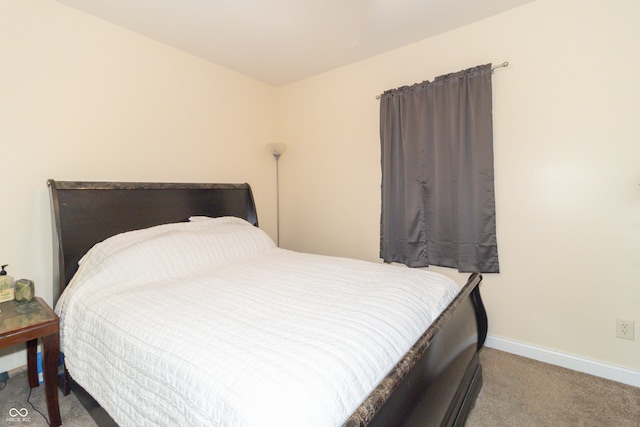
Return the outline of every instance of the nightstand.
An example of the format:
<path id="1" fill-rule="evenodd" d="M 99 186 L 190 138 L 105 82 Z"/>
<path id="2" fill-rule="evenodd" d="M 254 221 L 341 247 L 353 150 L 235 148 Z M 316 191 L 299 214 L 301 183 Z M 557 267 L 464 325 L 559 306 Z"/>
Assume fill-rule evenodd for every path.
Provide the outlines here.
<path id="1" fill-rule="evenodd" d="M 59 357 L 59 318 L 47 304 L 40 298 L 36 297 L 32 302 L 20 303 L 13 301 L 0 303 L 0 348 L 27 342 L 27 359 L 29 386 L 33 388 L 39 385 L 36 362 L 37 342 L 40 337 L 42 341 L 43 355 L 43 367 L 44 381 L 49 419 L 52 427 L 57 427 L 61 425 L 61 420 L 58 403 L 57 378 L 57 373 Z"/>

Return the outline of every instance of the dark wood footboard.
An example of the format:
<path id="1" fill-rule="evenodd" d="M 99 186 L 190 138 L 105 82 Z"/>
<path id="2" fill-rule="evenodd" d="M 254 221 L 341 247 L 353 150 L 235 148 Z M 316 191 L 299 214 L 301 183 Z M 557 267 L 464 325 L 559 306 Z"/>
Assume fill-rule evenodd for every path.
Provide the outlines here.
<path id="1" fill-rule="evenodd" d="M 363 426 L 463 426 L 482 384 L 482 374 L 477 352 L 484 342 L 487 331 L 487 317 L 480 295 L 479 287 L 482 277 L 478 274 L 472 274 L 459 294 L 403 359 L 344 425 L 348 427 Z"/>

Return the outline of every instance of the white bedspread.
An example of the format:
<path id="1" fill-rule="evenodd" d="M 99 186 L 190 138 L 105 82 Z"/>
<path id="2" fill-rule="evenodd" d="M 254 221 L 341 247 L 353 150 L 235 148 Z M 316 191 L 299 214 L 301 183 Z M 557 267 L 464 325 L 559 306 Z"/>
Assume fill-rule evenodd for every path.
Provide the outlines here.
<path id="1" fill-rule="evenodd" d="M 459 291 L 455 282 L 435 273 L 382 264 L 292 252 L 277 248 L 264 232 L 239 219 L 225 218 L 167 225 L 116 236 L 94 247 L 83 260 L 79 270 L 55 308 L 61 317 L 62 346 L 70 374 L 123 426 L 340 426 L 422 334 Z"/>

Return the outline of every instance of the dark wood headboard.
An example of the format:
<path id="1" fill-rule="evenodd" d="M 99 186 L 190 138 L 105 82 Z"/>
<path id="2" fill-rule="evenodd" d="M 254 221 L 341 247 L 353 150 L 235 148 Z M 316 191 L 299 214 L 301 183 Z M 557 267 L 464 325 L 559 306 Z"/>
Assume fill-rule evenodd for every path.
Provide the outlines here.
<path id="1" fill-rule="evenodd" d="M 80 258 L 95 244 L 111 236 L 124 232 L 169 223 L 187 221 L 190 216 L 234 216 L 242 218 L 257 226 L 258 222 L 252 191 L 249 184 L 143 183 L 57 181 L 50 179 L 48 183 L 51 203 L 53 239 L 53 268 L 54 272 L 53 295 L 54 305 L 77 270 Z"/>

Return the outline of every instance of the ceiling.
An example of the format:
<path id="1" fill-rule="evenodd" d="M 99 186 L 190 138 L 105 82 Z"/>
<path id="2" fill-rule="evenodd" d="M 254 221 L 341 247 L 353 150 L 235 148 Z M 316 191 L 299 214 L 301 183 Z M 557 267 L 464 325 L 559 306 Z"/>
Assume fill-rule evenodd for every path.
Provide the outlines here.
<path id="1" fill-rule="evenodd" d="M 245 75 L 275 86 L 286 84 L 376 55 L 491 16 L 533 1 L 529 0 L 55 0 L 61 3 L 164 43 Z"/>

